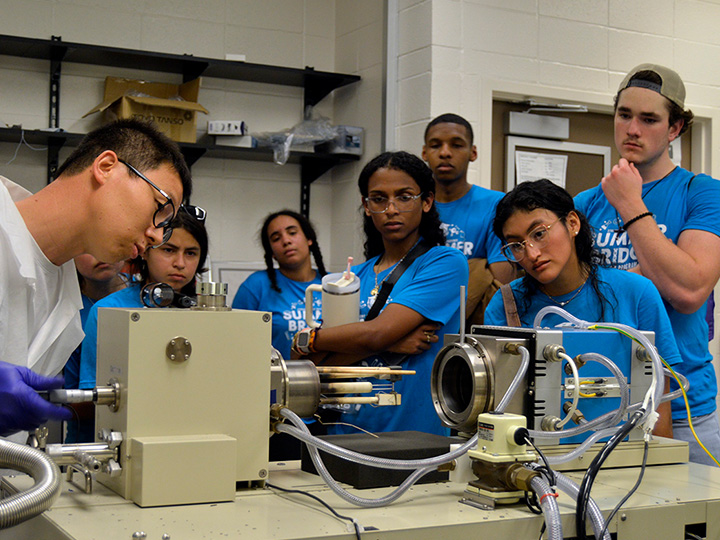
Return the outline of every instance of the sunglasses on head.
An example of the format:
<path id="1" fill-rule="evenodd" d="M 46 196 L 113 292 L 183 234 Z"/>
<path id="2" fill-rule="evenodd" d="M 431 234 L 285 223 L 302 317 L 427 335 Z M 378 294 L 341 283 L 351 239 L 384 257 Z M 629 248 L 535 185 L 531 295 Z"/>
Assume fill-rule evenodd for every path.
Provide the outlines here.
<path id="1" fill-rule="evenodd" d="M 181 208 L 192 217 L 196 219 L 201 222 L 205 221 L 206 217 L 206 210 L 200 207 L 187 204 L 182 204 Z"/>

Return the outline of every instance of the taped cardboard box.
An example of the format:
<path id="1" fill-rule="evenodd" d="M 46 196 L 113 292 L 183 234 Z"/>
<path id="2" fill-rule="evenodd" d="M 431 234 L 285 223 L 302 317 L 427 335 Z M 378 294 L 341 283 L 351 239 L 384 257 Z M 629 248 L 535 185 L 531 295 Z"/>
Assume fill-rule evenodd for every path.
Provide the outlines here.
<path id="1" fill-rule="evenodd" d="M 131 118 L 154 122 L 158 129 L 177 142 L 196 143 L 196 112 L 209 113 L 206 109 L 197 102 L 201 80 L 198 78 L 179 85 L 113 77 L 106 77 L 103 102 L 84 115 L 83 117 L 99 112 L 105 112 L 107 120 Z"/>

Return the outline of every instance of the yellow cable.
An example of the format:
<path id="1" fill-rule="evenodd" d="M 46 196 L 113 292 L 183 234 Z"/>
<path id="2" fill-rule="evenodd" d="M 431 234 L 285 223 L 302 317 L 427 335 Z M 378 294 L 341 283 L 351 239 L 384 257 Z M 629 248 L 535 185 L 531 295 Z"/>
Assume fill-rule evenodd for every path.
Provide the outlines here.
<path id="1" fill-rule="evenodd" d="M 688 399 L 686 392 L 679 378 L 670 365 L 666 362 L 664 358 L 660 357 L 662 362 L 671 373 L 677 382 L 682 393 L 687 414 L 689 426 L 694 437 L 700 446 L 715 463 L 720 467 L 720 463 L 704 445 L 700 440 L 694 429 L 692 422 L 692 417 Z M 635 337 L 620 329 L 607 326 L 597 325 L 593 325 L 587 328 L 590 329 L 604 329 L 617 331 L 639 344 L 640 343 Z"/>

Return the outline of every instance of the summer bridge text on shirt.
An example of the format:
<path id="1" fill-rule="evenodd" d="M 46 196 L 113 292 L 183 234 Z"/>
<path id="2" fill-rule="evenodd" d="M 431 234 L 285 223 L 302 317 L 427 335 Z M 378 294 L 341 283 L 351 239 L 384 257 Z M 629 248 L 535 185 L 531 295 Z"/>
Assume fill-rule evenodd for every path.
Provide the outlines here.
<path id="1" fill-rule="evenodd" d="M 465 233 L 458 225 L 442 223 L 441 227 L 446 237 L 446 245 L 459 250 L 466 256 L 473 254 L 474 243 L 465 240 Z"/>
<path id="2" fill-rule="evenodd" d="M 627 231 L 618 232 L 619 226 L 618 219 L 611 219 L 603 222 L 594 232 L 594 238 L 595 246 L 613 267 L 624 270 L 628 270 L 638 265 L 637 257 L 630 241 L 629 236 Z M 658 227 L 663 234 L 667 231 L 667 226 L 663 224 L 658 223 Z"/>
<path id="3" fill-rule="evenodd" d="M 307 326 L 305 319 L 306 312 L 304 300 L 291 303 L 290 309 L 282 311 L 283 320 L 287 321 L 287 326 L 288 332 L 294 333 L 301 330 Z M 313 305 L 314 320 L 319 322 L 322 316 L 321 302 L 319 298 L 314 300 Z"/>

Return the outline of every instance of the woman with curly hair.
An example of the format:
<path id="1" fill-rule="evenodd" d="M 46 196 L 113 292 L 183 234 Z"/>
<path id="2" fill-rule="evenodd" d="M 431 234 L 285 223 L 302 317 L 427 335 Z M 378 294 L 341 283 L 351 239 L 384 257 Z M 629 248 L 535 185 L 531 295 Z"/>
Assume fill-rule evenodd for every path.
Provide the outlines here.
<path id="1" fill-rule="evenodd" d="M 320 329 L 305 329 L 294 338 L 294 351 L 301 356 L 308 356 L 318 364 L 339 365 L 357 364 L 375 366 L 395 364 L 417 372 L 395 383 L 395 389 L 402 394 L 402 405 L 390 407 L 361 406 L 343 415 L 343 421 L 370 431 L 416 430 L 430 433 L 447 434 L 433 407 L 430 390 L 431 369 L 445 333 L 458 332 L 460 322 L 460 286 L 467 286 L 468 268 L 466 260 L 460 251 L 445 246 L 445 239 L 434 203 L 434 180 L 430 170 L 420 158 L 405 152 L 386 152 L 371 160 L 363 169 L 359 177 L 364 222 L 366 262 L 354 267 L 353 271 L 360 279 L 360 322 Z M 365 320 L 381 293 L 383 284 L 406 258 L 411 261 L 397 279 L 384 304 L 375 308 L 376 316 L 370 320 Z M 346 426 L 335 426 L 331 431 L 337 433 L 353 431 Z M 396 353 L 395 359 L 389 359 L 390 353 Z"/>
<path id="2" fill-rule="evenodd" d="M 641 330 L 654 331 L 656 345 L 662 357 L 671 365 L 681 362 L 668 317 L 657 289 L 649 279 L 633 273 L 607 267 L 600 253 L 594 249 L 592 232 L 585 216 L 575 209 L 572 197 L 563 189 L 546 179 L 520 183 L 498 203 L 493 226 L 495 232 L 505 243 L 501 250 L 511 262 L 519 264 L 525 271 L 525 276 L 510 283 L 512 295 L 516 303 L 520 326 L 532 327 L 537 313 L 546 306 L 559 306 L 580 319 L 593 322 L 619 322 Z M 497 291 L 485 311 L 485 324 L 518 326 L 508 319 L 505 303 L 501 291 Z M 672 437 L 670 406 L 668 401 L 657 408 L 662 416 L 655 429 L 655 434 Z M 551 326 L 565 321 L 560 316 L 553 314 L 543 318 L 543 326 Z"/>

